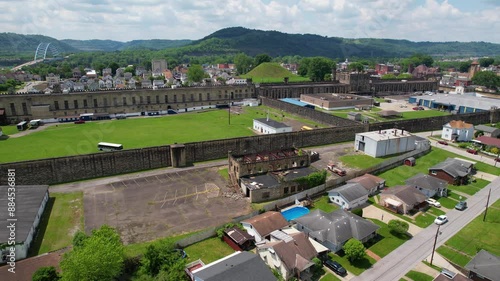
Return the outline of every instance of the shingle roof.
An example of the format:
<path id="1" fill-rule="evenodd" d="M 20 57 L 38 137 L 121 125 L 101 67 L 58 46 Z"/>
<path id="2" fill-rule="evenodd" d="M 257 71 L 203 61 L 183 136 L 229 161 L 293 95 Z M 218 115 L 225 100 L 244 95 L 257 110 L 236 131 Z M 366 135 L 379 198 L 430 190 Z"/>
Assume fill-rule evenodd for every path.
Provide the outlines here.
<path id="1" fill-rule="evenodd" d="M 461 120 L 453 120 L 446 124 L 446 125 L 452 128 L 461 129 L 467 129 L 473 127 L 473 124 L 470 124 L 465 122 Z"/>
<path id="2" fill-rule="evenodd" d="M 242 221 L 243 222 L 251 224 L 256 231 L 262 236 L 268 236 L 272 231 L 280 229 L 285 227 L 289 225 L 289 224 L 280 212 L 270 211 L 264 213 Z"/>
<path id="3" fill-rule="evenodd" d="M 311 265 L 311 259 L 315 257 L 318 254 L 306 234 L 302 232 L 288 234 L 293 239 L 287 242 L 280 240 L 282 241 L 270 242 L 258 247 L 263 248 L 270 248 L 272 247 L 283 263 L 284 263 L 288 270 L 297 269 L 301 271 L 307 268 Z"/>
<path id="4" fill-rule="evenodd" d="M 421 173 L 418 174 L 411 178 L 406 180 L 405 183 L 408 185 L 420 187 L 427 190 L 432 190 L 436 191 L 447 187 L 448 183 L 447 181 L 425 174 Z"/>
<path id="5" fill-rule="evenodd" d="M 27 186 L 17 185 L 15 193 L 15 201 L 16 205 L 15 218 L 17 219 L 16 226 L 16 242 L 21 243 L 25 242 L 40 208 L 42 202 L 48 190 L 48 185 Z M 0 186 L 0 206 L 5 206 L 5 210 L 0 211 L 0 244 L 7 242 L 7 237 L 9 237 L 9 229 L 7 229 L 9 214 L 6 210 L 8 205 L 7 186 Z"/>
<path id="6" fill-rule="evenodd" d="M 405 185 L 401 185 L 399 186 L 395 186 L 382 191 L 382 194 L 392 194 L 398 198 L 406 204 L 412 206 L 423 202 L 426 200 L 426 196 L 414 188 L 410 186 Z"/>
<path id="7" fill-rule="evenodd" d="M 357 177 L 347 181 L 347 183 L 360 183 L 364 188 L 368 190 L 372 190 L 373 188 L 378 187 L 379 183 L 385 182 L 385 180 L 379 177 L 369 174 L 365 174 L 365 175 Z"/>
<path id="8" fill-rule="evenodd" d="M 492 133 L 498 130 L 500 130 L 500 129 L 488 126 L 482 125 L 478 125 L 474 127 L 477 131 L 481 131 L 489 133 Z"/>
<path id="9" fill-rule="evenodd" d="M 441 162 L 434 166 L 428 169 L 431 171 L 434 170 L 441 170 L 447 173 L 451 176 L 456 177 L 464 177 L 468 175 L 468 170 L 473 164 L 469 162 L 467 162 L 452 158 L 447 158 L 445 161 Z"/>
<path id="10" fill-rule="evenodd" d="M 264 262 L 258 255 L 246 251 L 244 252 L 240 252 L 228 258 L 227 257 L 203 267 L 193 275 L 205 281 L 232 281 L 236 280 L 243 281 L 251 281 L 255 280 L 264 281 L 275 281 L 276 278 Z"/>
<path id="11" fill-rule="evenodd" d="M 344 198 L 350 202 L 358 199 L 364 196 L 368 195 L 368 191 L 359 183 L 348 183 L 344 185 L 329 191 L 329 196 L 331 192 L 337 192 L 341 194 Z"/>
<path id="12" fill-rule="evenodd" d="M 473 141 L 476 141 L 489 146 L 495 146 L 499 148 L 500 148 L 500 139 L 492 137 L 485 136 L 481 136 L 477 138 Z"/>
<path id="13" fill-rule="evenodd" d="M 499 257 L 484 250 L 480 250 L 474 257 L 465 267 L 467 269 L 474 272 L 479 274 L 492 280 L 497 280 L 497 277 L 500 276 L 500 257 Z"/>
<path id="14" fill-rule="evenodd" d="M 232 227 L 223 231 L 235 242 L 240 245 L 244 244 L 245 242 L 250 240 L 254 240 L 254 237 L 249 234 L 248 234 L 246 230 L 242 230 L 236 227 Z"/>
<path id="15" fill-rule="evenodd" d="M 329 241 L 336 245 L 342 244 L 352 238 L 362 240 L 377 230 L 380 227 L 370 221 L 346 211 L 340 209 L 330 213 L 326 213 L 320 210 L 315 210 L 301 217 L 294 220 L 299 224 L 304 226 L 311 230 L 309 235 L 321 242 L 325 241 Z"/>

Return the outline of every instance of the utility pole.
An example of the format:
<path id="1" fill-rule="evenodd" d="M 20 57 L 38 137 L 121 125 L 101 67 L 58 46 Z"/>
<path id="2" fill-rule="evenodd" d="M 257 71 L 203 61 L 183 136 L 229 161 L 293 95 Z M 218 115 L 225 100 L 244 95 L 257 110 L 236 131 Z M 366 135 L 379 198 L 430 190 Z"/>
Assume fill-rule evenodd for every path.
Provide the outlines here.
<path id="1" fill-rule="evenodd" d="M 431 256 L 430 265 L 432 266 L 433 259 L 436 245 L 438 236 L 439 234 L 440 225 L 438 225 L 438 226 L 435 237 L 433 248 Z"/>
<path id="2" fill-rule="evenodd" d="M 485 221 L 487 213 L 489 201 L 491 192 L 491 188 L 490 187 L 489 191 L 486 204 L 485 212 L 483 218 L 483 222 Z"/>

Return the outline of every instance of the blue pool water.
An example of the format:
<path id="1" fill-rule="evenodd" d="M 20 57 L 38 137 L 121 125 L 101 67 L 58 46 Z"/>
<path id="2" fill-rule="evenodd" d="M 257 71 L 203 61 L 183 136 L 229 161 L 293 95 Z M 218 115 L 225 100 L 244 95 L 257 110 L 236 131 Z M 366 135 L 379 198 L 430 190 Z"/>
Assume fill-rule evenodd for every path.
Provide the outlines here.
<path id="1" fill-rule="evenodd" d="M 309 209 L 305 207 L 300 206 L 296 206 L 294 207 L 281 212 L 283 213 L 282 214 L 287 221 L 289 221 L 300 217 L 308 213 L 309 213 Z"/>

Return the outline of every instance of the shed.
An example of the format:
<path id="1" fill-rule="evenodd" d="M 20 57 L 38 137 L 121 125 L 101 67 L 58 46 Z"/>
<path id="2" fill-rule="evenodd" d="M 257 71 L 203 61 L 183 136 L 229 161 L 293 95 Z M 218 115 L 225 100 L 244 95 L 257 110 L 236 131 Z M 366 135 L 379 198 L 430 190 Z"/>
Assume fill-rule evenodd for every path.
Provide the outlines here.
<path id="1" fill-rule="evenodd" d="M 409 166 L 414 166 L 416 163 L 416 159 L 413 157 L 409 157 L 404 160 L 404 165 Z"/>
<path id="2" fill-rule="evenodd" d="M 348 116 L 348 119 L 357 121 L 361 121 L 363 116 L 362 115 L 361 113 L 357 112 L 349 112 L 347 118 Z"/>

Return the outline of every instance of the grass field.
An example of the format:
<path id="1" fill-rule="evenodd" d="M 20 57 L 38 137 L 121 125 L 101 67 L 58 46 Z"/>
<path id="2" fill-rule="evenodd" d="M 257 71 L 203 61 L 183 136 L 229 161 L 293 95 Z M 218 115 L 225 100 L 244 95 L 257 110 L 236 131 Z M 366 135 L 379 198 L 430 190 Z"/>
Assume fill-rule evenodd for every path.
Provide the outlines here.
<path id="1" fill-rule="evenodd" d="M 241 78 L 252 78 L 253 83 L 270 83 L 283 82 L 285 77 L 289 77 L 289 82 L 299 82 L 310 81 L 309 78 L 299 76 L 292 73 L 278 64 L 278 63 L 267 62 L 261 64 L 245 75 L 241 75 Z"/>
<path id="2" fill-rule="evenodd" d="M 327 274 L 323 276 L 320 280 L 321 281 L 339 281 L 341 280 L 337 278 L 337 277 L 330 273 L 327 273 Z"/>
<path id="3" fill-rule="evenodd" d="M 102 141 L 123 144 L 125 149 L 181 143 L 249 136 L 254 135 L 252 128 L 254 118 L 264 118 L 269 110 L 272 119 L 282 118 L 283 113 L 264 107 L 244 107 L 245 114 L 231 114 L 231 125 L 228 124 L 228 110 L 212 110 L 204 112 L 173 115 L 158 117 L 136 118 L 95 122 L 88 122 L 84 124 L 58 124 L 19 138 L 9 138 L 5 140 L 0 140 L 0 163 L 92 153 L 98 152 L 96 147 L 97 143 Z M 322 125 L 285 113 L 285 119 L 293 119 L 314 126 L 322 127 Z M 5 127 L 10 131 L 10 127 Z"/>
<path id="4" fill-rule="evenodd" d="M 200 259 L 206 264 L 210 263 L 226 256 L 235 252 L 229 245 L 217 237 L 213 237 L 199 242 L 189 246 L 184 249 L 188 256 L 188 263 L 196 260 Z"/>
<path id="5" fill-rule="evenodd" d="M 10 135 L 14 134 L 18 132 L 16 125 L 10 125 L 8 126 L 2 126 L 1 128 L 4 136 L 5 135 Z"/>
<path id="6" fill-rule="evenodd" d="M 339 159 L 341 162 L 349 167 L 354 168 L 365 169 L 376 165 L 385 161 L 388 158 L 375 158 L 368 155 L 363 154 L 360 154 L 356 155 L 348 155 L 340 156 Z"/>
<path id="7" fill-rule="evenodd" d="M 468 263 L 477 252 L 481 249 L 488 251 L 496 255 L 500 255 L 500 245 L 498 242 L 498 237 L 500 237 L 500 200 L 498 200 L 489 208 L 485 222 L 483 222 L 484 212 L 477 217 L 450 239 L 442 246 L 437 250 L 441 255 L 462 266 Z"/>
<path id="8" fill-rule="evenodd" d="M 146 251 L 148 246 L 152 244 L 164 242 L 174 243 L 177 241 L 187 237 L 196 233 L 198 232 L 193 232 L 191 233 L 187 233 L 179 235 L 166 237 L 152 241 L 145 242 L 141 243 L 137 243 L 125 245 L 125 255 L 128 257 L 135 257 L 143 255 Z"/>
<path id="9" fill-rule="evenodd" d="M 314 200 L 314 207 L 310 209 L 312 210 L 319 209 L 327 213 L 329 213 L 339 208 L 338 206 L 334 204 L 329 202 L 329 198 L 327 195 L 323 195 L 325 196 L 322 196 L 318 199 Z"/>
<path id="10" fill-rule="evenodd" d="M 397 248 L 405 242 L 411 238 L 404 235 L 394 235 L 390 230 L 387 224 L 375 219 L 369 219 L 376 224 L 381 227 L 377 231 L 378 235 L 381 239 L 372 245 L 368 249 L 370 250 L 379 256 L 383 258 L 384 257 Z"/>
<path id="11" fill-rule="evenodd" d="M 372 258 L 367 255 L 363 258 L 352 263 L 347 259 L 345 255 L 343 255 L 341 250 L 340 254 L 334 254 L 330 253 L 328 254 L 331 259 L 338 262 L 348 271 L 352 273 L 357 276 L 364 272 L 366 270 L 370 268 L 376 261 Z"/>
<path id="12" fill-rule="evenodd" d="M 61 249 L 71 245 L 74 233 L 84 229 L 83 196 L 83 192 L 75 192 L 73 193 L 51 193 L 44 212 L 40 221 L 38 232 L 30 251 L 33 256 Z"/>
<path id="13" fill-rule="evenodd" d="M 409 278 L 414 281 L 430 281 L 434 280 L 434 277 L 427 275 L 427 274 L 415 271 L 411 270 L 413 271 L 408 272 L 405 276 Z"/>

